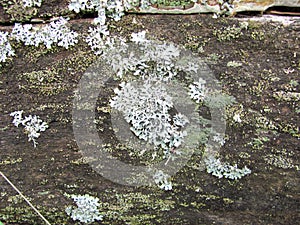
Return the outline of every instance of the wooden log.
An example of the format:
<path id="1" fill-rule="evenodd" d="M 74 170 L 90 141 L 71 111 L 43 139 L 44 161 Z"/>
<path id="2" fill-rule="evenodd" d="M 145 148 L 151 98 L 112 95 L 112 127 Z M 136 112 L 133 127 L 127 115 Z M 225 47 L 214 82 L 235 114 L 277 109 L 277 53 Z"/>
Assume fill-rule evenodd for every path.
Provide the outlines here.
<path id="1" fill-rule="evenodd" d="M 215 0 L 198 0 L 198 2 L 193 5 L 186 7 L 178 6 L 180 7 L 166 7 L 154 5 L 146 9 L 137 8 L 128 12 L 141 13 L 164 14 L 185 14 L 208 13 L 217 13 L 219 14 L 225 12 L 229 15 L 233 15 L 240 12 L 250 12 L 252 11 L 263 12 L 272 7 L 280 6 L 285 7 L 300 7 L 300 0 L 240 0 L 233 0 L 232 2 L 220 4 Z M 230 7 L 230 9 L 226 10 L 226 7 Z"/>

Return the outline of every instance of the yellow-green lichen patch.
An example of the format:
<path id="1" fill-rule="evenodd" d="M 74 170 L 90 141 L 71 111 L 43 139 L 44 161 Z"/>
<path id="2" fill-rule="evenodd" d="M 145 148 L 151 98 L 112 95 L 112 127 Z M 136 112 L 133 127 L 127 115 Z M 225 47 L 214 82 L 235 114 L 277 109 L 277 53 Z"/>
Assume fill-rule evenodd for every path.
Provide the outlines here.
<path id="1" fill-rule="evenodd" d="M 241 67 L 243 64 L 239 62 L 235 61 L 230 61 L 227 63 L 227 67 L 232 67 L 236 68 L 237 67 Z"/>
<path id="2" fill-rule="evenodd" d="M 59 75 L 56 71 L 50 70 L 41 70 L 39 71 L 33 71 L 29 73 L 24 73 L 20 75 L 19 76 L 19 80 L 25 80 L 27 83 L 27 85 L 20 85 L 18 89 L 25 90 L 30 92 L 34 91 L 38 91 L 41 95 L 45 95 L 50 96 L 59 94 L 67 88 L 63 82 L 62 78 Z"/>
<path id="3" fill-rule="evenodd" d="M 277 82 L 282 79 L 280 78 L 271 70 L 268 70 L 264 69 L 259 75 L 259 79 L 254 80 L 254 82 L 251 88 L 250 89 L 250 93 L 258 97 L 265 95 L 270 95 L 269 91 L 271 86 L 276 82 Z"/>
<path id="4" fill-rule="evenodd" d="M 23 1 L 21 0 L 3 0 L 2 3 L 0 3 L 7 14 L 9 15 L 11 23 L 16 21 L 19 22 L 27 21 L 37 15 L 38 9 L 34 7 L 27 8 L 25 9 L 23 5 Z"/>
<path id="5" fill-rule="evenodd" d="M 81 74 L 86 71 L 88 67 L 92 65 L 98 58 L 98 57 L 88 50 L 78 49 L 78 50 L 70 55 L 66 58 L 60 59 L 55 62 L 55 67 L 57 67 L 56 72 L 59 73 L 63 73 L 72 75 L 75 74 Z"/>
<path id="6" fill-rule="evenodd" d="M 89 163 L 87 162 L 89 161 L 85 159 L 87 158 L 80 158 L 72 160 L 71 159 L 70 163 L 76 165 L 81 165 Z"/>
<path id="7" fill-rule="evenodd" d="M 55 113 L 59 112 L 62 113 L 66 112 L 68 107 L 72 106 L 70 105 L 72 104 L 68 102 L 66 103 L 48 103 L 41 105 L 37 108 L 35 109 L 38 111 L 48 110 L 52 110 Z"/>
<path id="8" fill-rule="evenodd" d="M 210 38 L 200 36 L 196 35 L 190 35 L 189 32 L 186 36 L 185 34 L 185 43 L 184 45 L 186 48 L 199 53 L 203 53 L 205 52 L 205 48 L 208 43 L 209 43 L 210 39 Z M 199 29 L 200 29 L 200 26 L 196 28 Z"/>
<path id="9" fill-rule="evenodd" d="M 273 96 L 276 100 L 281 101 L 286 101 L 291 102 L 296 101 L 294 102 L 299 101 L 300 101 L 300 93 L 296 92 L 289 92 L 281 91 L 277 91 L 273 93 Z"/>
<path id="10" fill-rule="evenodd" d="M 254 40 L 261 41 L 265 39 L 265 33 L 262 31 L 255 31 L 257 30 L 251 32 L 251 38 Z"/>
<path id="11" fill-rule="evenodd" d="M 29 62 L 37 63 L 42 56 L 47 64 L 42 66 L 46 69 L 24 73 L 19 75 L 18 78 L 20 82 L 19 89 L 24 90 L 30 92 L 37 92 L 41 95 L 50 96 L 57 95 L 71 88 L 70 84 L 67 84 L 67 80 L 73 77 L 78 77 L 98 58 L 93 54 L 79 49 L 73 53 L 63 53 L 68 55 L 65 57 L 57 57 L 60 51 L 59 48 L 55 48 L 49 51 L 43 47 L 37 48 L 30 48 L 31 50 L 26 56 L 29 60 Z M 78 82 L 75 79 L 74 82 Z"/>
<path id="12" fill-rule="evenodd" d="M 230 104 L 227 108 L 226 106 L 226 112 L 225 114 L 227 123 L 231 126 L 237 127 L 242 126 L 243 123 L 244 125 L 246 113 L 244 110 L 244 108 L 243 104 L 236 103 L 231 105 Z"/>
<path id="13" fill-rule="evenodd" d="M 12 204 L 11 205 L 4 208 L 0 209 L 0 220 L 4 221 L 8 221 L 11 223 L 23 224 L 24 222 L 32 225 L 39 225 L 43 223 L 44 222 L 31 207 L 27 206 L 26 203 L 21 204 L 20 202 L 18 205 Z M 39 211 L 47 220 L 53 224 L 69 224 L 70 220 L 65 214 L 65 212 L 60 209 L 54 208 L 47 208 L 36 206 L 36 207 Z"/>
<path id="14" fill-rule="evenodd" d="M 13 158 L 7 157 L 9 158 L 5 158 L 0 160 L 0 165 L 11 165 L 19 163 L 23 161 L 22 158 Z"/>
<path id="15" fill-rule="evenodd" d="M 267 89 L 268 90 L 270 88 L 270 84 L 269 81 L 265 80 L 256 80 L 255 79 L 254 84 L 251 89 L 251 93 L 258 97 L 263 95 Z"/>
<path id="16" fill-rule="evenodd" d="M 16 204 L 22 203 L 24 200 L 20 195 L 16 195 L 12 196 L 9 196 L 7 200 L 9 203 Z M 30 201 L 32 201 L 32 199 L 28 197 L 26 198 Z"/>
<path id="17" fill-rule="evenodd" d="M 290 150 L 284 149 L 276 150 L 278 149 L 272 149 L 270 154 L 266 154 L 268 155 L 264 156 L 264 160 L 268 165 L 273 166 L 279 168 L 286 169 L 290 169 L 294 168 L 297 170 L 299 170 L 300 169 L 299 165 L 299 161 L 297 165 L 297 163 L 293 158 L 293 157 L 295 154 L 294 152 Z"/>
<path id="18" fill-rule="evenodd" d="M 157 0 L 156 3 L 157 5 L 158 3 L 158 6 L 183 6 L 181 7 L 189 5 L 194 4 L 194 2 L 190 0 Z"/>
<path id="19" fill-rule="evenodd" d="M 51 60 L 52 59 L 48 60 L 48 57 L 50 57 L 55 54 L 60 54 L 60 53 L 63 49 L 60 47 L 54 46 L 51 48 L 49 48 L 49 49 L 42 45 L 40 45 L 36 47 L 34 46 L 23 46 L 20 50 L 23 57 L 30 63 L 34 64 L 38 63 L 41 59 L 46 62 Z M 21 46 L 21 44 L 16 44 L 16 48 L 20 48 Z M 54 63 L 56 62 L 55 59 L 51 62 Z"/>
<path id="20" fill-rule="evenodd" d="M 269 116 L 264 115 L 256 110 L 248 109 L 248 111 L 245 111 L 245 115 L 243 118 L 244 123 L 246 124 L 253 125 L 258 133 L 260 132 L 264 132 L 271 131 L 274 133 L 282 132 L 290 135 L 294 137 L 299 137 L 299 127 L 295 124 L 291 122 L 281 121 L 275 118 L 273 118 L 273 119 Z"/>
<path id="21" fill-rule="evenodd" d="M 102 222 L 105 224 L 119 224 L 123 223 L 130 224 L 152 224 L 155 219 L 160 216 L 157 212 L 163 213 L 175 208 L 175 202 L 171 199 L 166 198 L 162 198 L 158 195 L 153 193 L 146 194 L 139 192 L 123 193 L 119 193 L 113 190 L 109 190 L 102 194 L 102 199 L 106 199 L 100 202 L 99 208 L 102 213 L 106 219 Z"/>
<path id="22" fill-rule="evenodd" d="M 142 30 L 146 27 L 140 22 L 140 18 L 135 15 L 129 15 L 121 19 L 120 21 L 111 21 L 110 26 L 110 30 L 113 35 L 121 36 L 124 38 L 130 38 L 130 36 L 133 32 L 137 32 Z M 154 19 L 153 22 L 155 21 Z"/>
<path id="23" fill-rule="evenodd" d="M 235 25 L 229 26 L 227 26 L 227 27 L 220 30 L 216 29 L 213 31 L 213 35 L 216 36 L 218 41 L 229 41 L 233 39 L 237 39 L 241 37 L 243 35 L 243 31 L 247 29 L 248 27 L 248 23 L 246 22 L 241 22 L 238 26 L 234 24 Z"/>
<path id="24" fill-rule="evenodd" d="M 252 138 L 254 139 L 248 144 L 254 149 L 256 150 L 260 150 L 265 146 L 263 145 L 271 140 L 267 137 L 260 136 L 256 138 Z"/>

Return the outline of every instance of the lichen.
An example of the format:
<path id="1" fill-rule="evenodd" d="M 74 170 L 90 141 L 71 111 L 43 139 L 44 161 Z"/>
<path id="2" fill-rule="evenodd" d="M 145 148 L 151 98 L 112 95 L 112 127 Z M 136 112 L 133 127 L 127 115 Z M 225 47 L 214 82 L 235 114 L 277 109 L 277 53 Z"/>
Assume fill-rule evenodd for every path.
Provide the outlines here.
<path id="1" fill-rule="evenodd" d="M 293 151 L 286 149 L 276 150 L 278 149 L 272 149 L 270 154 L 268 154 L 264 156 L 264 160 L 268 165 L 278 167 L 276 168 L 289 169 L 293 169 L 300 170 L 299 161 L 298 164 L 297 163 L 293 158 L 294 154 L 295 155 Z"/>
<path id="2" fill-rule="evenodd" d="M 26 86 L 21 85 L 20 84 L 19 89 L 31 92 L 36 90 L 42 95 L 50 96 L 55 95 L 56 95 L 67 89 L 62 79 L 56 71 L 52 70 L 40 70 L 38 71 L 33 71 L 28 73 L 24 73 L 19 75 L 19 80 L 24 80 L 28 83 L 27 84 Z"/>
<path id="3" fill-rule="evenodd" d="M 8 158 L 1 159 L 0 164 L 1 165 L 11 165 L 19 163 L 23 161 L 22 158 L 14 158 L 16 159 L 12 158 L 8 157 Z"/>
<path id="4" fill-rule="evenodd" d="M 21 0 L 13 0 L 11 1 L 7 0 L 3 0 L 1 4 L 2 4 L 4 11 L 9 15 L 11 23 L 12 22 L 22 22 L 30 20 L 32 18 L 37 15 L 38 11 L 39 10 L 35 7 L 26 8 L 26 11 Z"/>

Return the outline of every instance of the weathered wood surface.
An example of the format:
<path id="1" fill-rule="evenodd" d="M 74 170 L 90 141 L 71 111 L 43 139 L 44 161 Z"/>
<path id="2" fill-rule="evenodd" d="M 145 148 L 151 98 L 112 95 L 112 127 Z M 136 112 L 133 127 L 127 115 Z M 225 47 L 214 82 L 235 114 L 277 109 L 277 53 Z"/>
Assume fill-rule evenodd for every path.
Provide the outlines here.
<path id="1" fill-rule="evenodd" d="M 128 13 L 140 13 L 163 14 L 187 14 L 210 13 L 233 15 L 237 13 L 250 11 L 263 12 L 273 7 L 287 7 L 300 8 L 300 0 L 232 0 L 227 3 L 219 4 L 217 0 L 198 0 L 198 2 L 185 6 L 171 6 L 153 5 L 147 9 L 136 8 Z M 20 1 L 16 0 L 14 1 L 4 0 L 0 2 L 0 23 L 5 24 L 17 22 L 43 22 L 49 19 L 61 16 L 66 16 L 72 18 L 76 15 L 68 9 L 69 0 L 44 0 L 40 8 L 35 7 L 24 9 Z M 299 14 L 299 10 L 296 10 L 296 12 L 291 14 Z"/>
<path id="2" fill-rule="evenodd" d="M 191 6 L 185 8 L 179 7 L 177 9 L 174 7 L 168 9 L 164 7 L 160 8 L 161 7 L 151 7 L 148 9 L 137 9 L 138 12 L 145 13 L 159 13 L 182 14 L 205 13 L 220 13 L 226 5 L 222 5 L 218 4 L 216 0 L 198 0 L 198 2 Z M 229 5 L 233 8 L 230 10 L 230 14 L 235 14 L 241 12 L 254 11 L 263 12 L 272 7 L 280 6 L 291 7 L 300 7 L 300 0 L 242 0 L 235 0 Z"/>

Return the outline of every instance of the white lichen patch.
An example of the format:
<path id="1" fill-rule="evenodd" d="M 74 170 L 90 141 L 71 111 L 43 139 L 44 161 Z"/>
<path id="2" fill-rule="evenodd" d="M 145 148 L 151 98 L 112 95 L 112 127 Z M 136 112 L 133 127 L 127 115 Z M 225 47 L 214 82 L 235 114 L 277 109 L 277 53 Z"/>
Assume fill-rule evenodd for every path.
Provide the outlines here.
<path id="1" fill-rule="evenodd" d="M 91 223 L 95 221 L 98 221 L 103 220 L 103 216 L 99 212 L 98 208 L 100 204 L 99 202 L 99 198 L 91 196 L 87 194 L 83 195 L 71 195 L 71 197 L 74 201 L 76 203 L 76 207 L 70 206 L 67 207 L 65 211 L 74 221 L 79 220 L 80 222 L 87 223 Z"/>
<path id="2" fill-rule="evenodd" d="M 78 43 L 78 33 L 70 29 L 68 25 L 68 21 L 61 16 L 57 21 L 52 21 L 49 25 L 43 26 L 39 28 L 34 26 L 31 24 L 27 24 L 23 25 L 16 23 L 14 27 L 10 36 L 14 39 L 19 42 L 23 42 L 25 45 L 38 46 L 41 44 L 45 45 L 49 50 L 55 44 L 56 44 L 67 49 L 71 46 L 73 46 Z"/>
<path id="3" fill-rule="evenodd" d="M 166 191 L 172 190 L 172 188 L 171 177 L 167 174 L 164 173 L 164 172 L 160 170 L 156 172 L 153 178 L 155 183 L 156 183 L 159 188 Z"/>
<path id="4" fill-rule="evenodd" d="M 23 5 L 25 8 L 28 7 L 41 7 L 43 0 L 22 0 L 23 4 Z"/>
<path id="5" fill-rule="evenodd" d="M 234 68 L 242 66 L 242 63 L 240 62 L 234 61 L 230 61 L 227 63 L 227 67 L 234 67 Z"/>
<path id="6" fill-rule="evenodd" d="M 24 125 L 24 130 L 25 134 L 27 134 L 29 143 L 31 141 L 32 141 L 35 148 L 37 144 L 36 138 L 40 137 L 41 132 L 45 131 L 48 127 L 48 124 L 40 119 L 39 117 L 35 115 L 33 116 L 31 115 L 23 117 L 25 118 L 22 117 L 23 111 L 15 111 L 10 114 L 13 118 L 13 119 L 12 123 L 17 127 L 21 124 L 23 127 Z"/>
<path id="7" fill-rule="evenodd" d="M 0 63 L 3 62 L 5 62 L 10 56 L 14 56 L 15 54 L 15 53 L 9 41 L 9 34 L 8 32 L 4 32 L 0 31 Z"/>
<path id="8" fill-rule="evenodd" d="M 206 168 L 207 172 L 212 174 L 212 175 L 217 177 L 219 178 L 223 178 L 223 177 L 228 179 L 235 180 L 240 179 L 245 176 L 251 173 L 251 170 L 247 167 L 246 166 L 242 168 L 243 169 L 238 168 L 236 164 L 234 165 L 233 166 L 228 163 L 221 162 L 220 159 L 215 158 L 214 156 L 211 156 L 205 159 Z"/>

